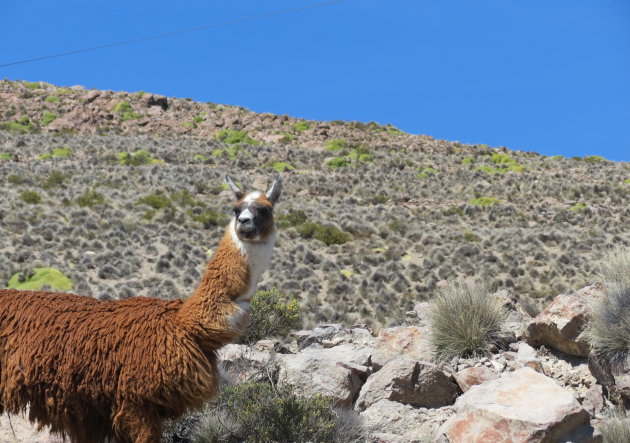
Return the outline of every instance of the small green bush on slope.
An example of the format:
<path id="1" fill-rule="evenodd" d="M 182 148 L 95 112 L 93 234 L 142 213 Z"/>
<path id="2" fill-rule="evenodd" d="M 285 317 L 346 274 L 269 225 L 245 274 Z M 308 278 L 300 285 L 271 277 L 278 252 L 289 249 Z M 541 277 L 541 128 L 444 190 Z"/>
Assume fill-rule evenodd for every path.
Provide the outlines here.
<path id="1" fill-rule="evenodd" d="M 285 338 L 291 330 L 299 327 L 300 323 L 299 300 L 294 297 L 290 297 L 284 294 L 274 287 L 273 289 L 267 291 L 261 290 L 256 292 L 251 301 L 251 318 L 247 333 L 239 339 L 241 343 L 252 343 L 265 338 Z"/>
<path id="2" fill-rule="evenodd" d="M 588 330 L 589 339 L 592 347 L 595 352 L 610 359 L 626 356 L 630 351 L 630 247 L 618 245 L 605 254 L 599 265 L 599 272 L 605 287 L 604 295 L 594 304 Z"/>
<path id="3" fill-rule="evenodd" d="M 496 342 L 502 324 L 506 317 L 506 313 L 500 301 L 492 296 L 484 284 L 480 282 L 464 282 L 456 281 L 450 283 L 445 287 L 437 291 L 436 295 L 432 302 L 431 313 L 431 342 L 437 359 L 444 360 L 457 356 L 480 356 L 486 353 L 489 345 Z"/>
<path id="4" fill-rule="evenodd" d="M 27 272 L 18 272 L 11 277 L 8 282 L 7 287 L 22 290 L 41 290 L 42 286 L 47 286 L 57 290 L 72 290 L 72 281 L 60 271 L 54 268 L 36 268 Z"/>

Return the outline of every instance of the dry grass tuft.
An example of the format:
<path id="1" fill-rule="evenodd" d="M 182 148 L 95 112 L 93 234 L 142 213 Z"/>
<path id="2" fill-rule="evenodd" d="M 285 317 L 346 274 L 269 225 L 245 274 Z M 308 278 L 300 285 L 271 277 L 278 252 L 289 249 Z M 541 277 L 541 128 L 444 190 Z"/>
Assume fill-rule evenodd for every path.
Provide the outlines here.
<path id="1" fill-rule="evenodd" d="M 468 282 L 456 281 L 443 288 L 438 290 L 432 304 L 431 315 L 431 340 L 437 360 L 445 360 L 457 356 L 477 356 L 484 355 L 487 351 L 488 345 L 497 341 L 501 326 L 507 314 L 500 301 L 492 296 L 485 284 L 478 282 Z"/>

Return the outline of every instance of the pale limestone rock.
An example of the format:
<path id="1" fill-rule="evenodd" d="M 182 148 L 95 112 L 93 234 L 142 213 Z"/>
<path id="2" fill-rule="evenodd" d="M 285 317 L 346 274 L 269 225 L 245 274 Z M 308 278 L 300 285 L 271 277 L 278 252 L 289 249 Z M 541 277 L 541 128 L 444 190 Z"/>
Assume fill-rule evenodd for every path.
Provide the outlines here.
<path id="1" fill-rule="evenodd" d="M 454 408 L 457 413 L 445 423 L 438 432 L 439 441 L 481 443 L 490 441 L 501 442 L 523 441 L 532 442 L 574 441 L 585 442 L 601 442 L 601 437 L 590 425 L 588 412 L 581 407 L 570 390 L 564 389 L 551 379 L 526 366 L 510 373 L 504 373 L 502 377 L 471 388 L 457 400 Z"/>
<path id="2" fill-rule="evenodd" d="M 484 366 L 479 367 L 474 367 L 466 368 L 454 374 L 454 379 L 462 391 L 466 392 L 473 386 L 498 378 L 498 375 L 492 370 Z"/>

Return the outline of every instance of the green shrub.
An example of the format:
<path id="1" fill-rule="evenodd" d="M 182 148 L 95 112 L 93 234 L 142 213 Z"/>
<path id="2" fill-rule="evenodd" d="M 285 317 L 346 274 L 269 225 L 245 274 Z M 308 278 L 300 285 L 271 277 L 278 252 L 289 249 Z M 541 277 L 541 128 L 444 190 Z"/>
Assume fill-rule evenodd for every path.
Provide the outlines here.
<path id="1" fill-rule="evenodd" d="M 31 204 L 37 204 L 41 203 L 42 199 L 38 192 L 34 192 L 36 191 L 25 190 L 20 193 L 20 199 L 26 203 Z"/>
<path id="2" fill-rule="evenodd" d="M 194 122 L 183 122 L 182 125 L 187 128 L 196 128 L 196 123 Z"/>
<path id="3" fill-rule="evenodd" d="M 8 153 L 0 153 L 0 160 L 11 160 L 12 158 L 12 156 Z"/>
<path id="4" fill-rule="evenodd" d="M 556 155 L 554 156 L 548 157 L 548 160 L 557 160 L 564 159 L 564 156 L 562 155 Z"/>
<path id="5" fill-rule="evenodd" d="M 250 307 L 251 319 L 248 329 L 245 335 L 240 338 L 240 343 L 253 343 L 259 340 L 269 338 L 285 338 L 291 330 L 296 329 L 300 326 L 300 306 L 297 298 L 286 295 L 275 288 L 267 291 L 261 290 L 256 292 L 252 298 Z"/>
<path id="6" fill-rule="evenodd" d="M 349 143 L 342 139 L 329 139 L 325 144 L 325 149 L 329 151 L 340 151 L 349 147 Z"/>
<path id="7" fill-rule="evenodd" d="M 184 189 L 183 190 L 171 193 L 170 197 L 172 201 L 181 206 L 204 206 L 203 203 L 197 201 L 188 190 Z"/>
<path id="8" fill-rule="evenodd" d="M 345 157 L 337 157 L 333 158 L 327 162 L 327 166 L 331 169 L 336 169 L 340 167 L 344 167 L 349 165 L 351 164 L 349 160 Z"/>
<path id="9" fill-rule="evenodd" d="M 293 135 L 287 132 L 280 132 L 281 138 L 278 140 L 280 144 L 281 143 L 285 144 L 290 142 L 296 139 L 297 138 Z"/>
<path id="10" fill-rule="evenodd" d="M 291 209 L 285 214 L 278 214 L 275 218 L 276 223 L 278 227 L 283 228 L 294 227 L 301 224 L 305 223 L 307 220 L 307 216 L 303 210 L 295 210 Z"/>
<path id="11" fill-rule="evenodd" d="M 477 242 L 481 240 L 480 237 L 473 233 L 469 231 L 465 231 L 462 237 L 465 241 L 473 242 Z"/>
<path id="12" fill-rule="evenodd" d="M 298 132 L 302 132 L 307 130 L 311 128 L 311 127 L 307 122 L 303 121 L 299 121 L 293 125 L 294 130 Z"/>
<path id="13" fill-rule="evenodd" d="M 214 226 L 222 226 L 226 224 L 229 220 L 227 216 L 221 213 L 216 212 L 212 210 L 206 210 L 198 214 L 192 214 L 191 212 L 191 217 L 194 221 L 202 223 L 203 226 L 206 230 Z"/>
<path id="14" fill-rule="evenodd" d="M 143 150 L 139 150 L 132 154 L 126 152 L 118 153 L 117 156 L 120 165 L 137 166 L 151 164 L 160 164 L 165 162 L 160 159 L 156 159 L 151 157 L 147 151 Z"/>
<path id="15" fill-rule="evenodd" d="M 55 96 L 47 96 L 44 101 L 50 103 L 58 103 L 60 102 L 60 98 Z"/>
<path id="16" fill-rule="evenodd" d="M 475 163 L 475 159 L 472 157 L 466 157 L 461 160 L 461 164 L 473 164 Z"/>
<path id="17" fill-rule="evenodd" d="M 16 174 L 12 174 L 7 177 L 7 179 L 8 183 L 12 184 L 17 185 L 24 183 L 26 180 L 21 176 Z"/>
<path id="18" fill-rule="evenodd" d="M 16 273 L 8 280 L 7 287 L 20 290 L 40 290 L 44 286 L 48 286 L 56 290 L 63 290 L 67 291 L 72 290 L 72 281 L 60 271 L 54 268 L 37 268 L 30 270 Z"/>
<path id="19" fill-rule="evenodd" d="M 120 117 L 122 121 L 125 121 L 138 119 L 142 117 L 142 114 L 131 111 L 127 112 L 120 113 Z"/>
<path id="20" fill-rule="evenodd" d="M 624 180 L 624 184 L 630 184 L 630 178 Z"/>
<path id="21" fill-rule="evenodd" d="M 138 199 L 136 203 L 138 205 L 142 204 L 147 205 L 156 210 L 165 208 L 170 207 L 172 203 L 170 199 L 166 195 L 158 193 L 152 193 Z"/>
<path id="22" fill-rule="evenodd" d="M 271 442 L 298 442 L 357 443 L 367 441 L 367 433 L 364 429 L 358 413 L 348 410 L 336 410 L 328 398 L 318 395 L 309 398 L 296 395 L 288 387 L 282 388 L 263 382 L 247 382 L 237 386 L 226 386 L 216 398 L 207 404 L 199 426 L 192 436 L 192 443 L 229 442 L 266 443 Z"/>
<path id="23" fill-rule="evenodd" d="M 487 207 L 495 204 L 500 202 L 500 200 L 495 198 L 487 197 L 477 197 L 479 198 L 474 198 L 469 200 L 469 204 L 473 206 L 483 207 Z"/>
<path id="24" fill-rule="evenodd" d="M 38 82 L 23 82 L 24 86 L 28 89 L 40 89 L 41 87 L 40 83 Z"/>
<path id="25" fill-rule="evenodd" d="M 575 205 L 569 208 L 571 211 L 576 212 L 582 211 L 588 209 L 587 205 L 584 203 L 580 202 Z"/>
<path id="26" fill-rule="evenodd" d="M 584 157 L 584 160 L 589 163 L 600 163 L 607 162 L 607 158 L 606 160 L 604 157 L 597 155 L 593 155 L 595 156 L 588 156 Z"/>
<path id="27" fill-rule="evenodd" d="M 46 110 L 43 114 L 42 121 L 42 125 L 45 126 L 46 126 L 55 120 L 57 117 L 55 113 L 47 111 Z"/>
<path id="28" fill-rule="evenodd" d="M 473 171 L 479 171 L 492 174 L 495 173 L 502 173 L 506 171 L 506 168 L 498 168 L 486 165 L 482 165 L 474 168 Z"/>
<path id="29" fill-rule="evenodd" d="M 285 172 L 295 170 L 295 167 L 290 164 L 286 162 L 275 162 L 270 166 L 278 172 Z"/>
<path id="30" fill-rule="evenodd" d="M 418 171 L 418 174 L 416 174 L 416 177 L 424 179 L 425 178 L 429 177 L 430 175 L 434 175 L 438 173 L 438 171 L 432 167 L 430 166 L 426 166 L 428 167 L 416 168 L 416 171 Z"/>
<path id="31" fill-rule="evenodd" d="M 591 346 L 595 352 L 610 359 L 626 356 L 630 351 L 630 295 L 630 247 L 617 245 L 605 253 L 598 266 L 599 274 L 605 286 L 604 295 L 595 302 L 588 328 L 588 335 Z"/>
<path id="32" fill-rule="evenodd" d="M 207 161 L 207 157 L 205 155 L 201 154 L 196 154 L 193 156 L 193 160 L 204 162 Z"/>
<path id="33" fill-rule="evenodd" d="M 492 163 L 497 164 L 504 165 L 517 163 L 507 154 L 503 153 L 494 153 L 496 154 L 492 154 L 491 159 Z"/>
<path id="34" fill-rule="evenodd" d="M 455 281 L 438 290 L 432 302 L 430 319 L 431 329 L 431 343 L 437 359 L 444 360 L 457 356 L 479 356 L 487 353 L 488 346 L 497 341 L 501 327 L 507 314 L 499 299 L 493 297 L 482 282 L 467 282 Z"/>
<path id="35" fill-rule="evenodd" d="M 0 130 L 5 130 L 11 133 L 16 134 L 23 134 L 28 133 L 35 132 L 35 128 L 27 116 L 22 116 L 15 121 L 9 122 L 0 123 Z"/>
<path id="36" fill-rule="evenodd" d="M 313 238 L 322 241 L 327 245 L 338 244 L 343 244 L 350 240 L 351 235 L 333 226 L 319 224 L 312 222 L 306 222 L 296 227 L 299 234 L 304 238 Z"/>
<path id="37" fill-rule="evenodd" d="M 82 207 L 91 207 L 96 205 L 100 205 L 104 203 L 105 199 L 103 195 L 93 190 L 91 190 L 84 193 L 76 199 L 77 204 Z"/>
<path id="38" fill-rule="evenodd" d="M 134 111 L 133 110 L 130 104 L 126 101 L 119 101 L 114 108 L 114 112 L 121 114 L 121 113 Z"/>
<path id="39" fill-rule="evenodd" d="M 257 141 L 250 138 L 245 131 L 240 131 L 228 129 L 224 129 L 217 132 L 215 139 L 229 145 L 234 144 L 245 144 L 253 146 L 257 146 L 261 143 Z"/>
<path id="40" fill-rule="evenodd" d="M 390 124 L 387 124 L 386 127 L 386 132 L 391 135 L 402 135 L 406 133 Z"/>
<path id="41" fill-rule="evenodd" d="M 53 158 L 64 158 L 69 157 L 73 153 L 70 147 L 62 146 L 62 147 L 58 147 L 53 149 L 51 152 L 43 154 L 38 157 L 41 160 L 47 160 Z"/>
<path id="42" fill-rule="evenodd" d="M 59 171 L 54 171 L 49 174 L 47 178 L 41 182 L 40 187 L 43 189 L 49 189 L 61 186 L 64 182 L 69 176 L 69 174 L 65 174 Z"/>

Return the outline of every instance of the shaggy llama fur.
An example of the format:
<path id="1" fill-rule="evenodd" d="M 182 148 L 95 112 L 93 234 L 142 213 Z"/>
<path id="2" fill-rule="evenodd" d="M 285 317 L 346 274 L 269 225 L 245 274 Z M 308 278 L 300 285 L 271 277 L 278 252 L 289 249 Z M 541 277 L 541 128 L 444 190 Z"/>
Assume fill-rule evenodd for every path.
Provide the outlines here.
<path id="1" fill-rule="evenodd" d="M 113 301 L 101 301 L 90 297 L 37 291 L 0 290 L 0 412 L 23 413 L 28 409 L 28 419 L 78 443 L 100 442 L 112 439 L 118 442 L 151 443 L 160 442 L 162 421 L 179 416 L 191 408 L 198 408 L 218 391 L 217 350 L 225 344 L 232 342 L 245 331 L 249 320 L 249 299 L 259 277 L 261 264 L 257 263 L 253 270 L 248 253 L 262 249 L 271 252 L 275 236 L 272 217 L 269 212 L 266 222 L 268 235 L 253 242 L 243 241 L 237 233 L 239 221 L 233 218 L 196 291 L 187 300 L 166 300 L 144 297 Z M 279 195 L 279 182 L 275 193 L 258 198 L 270 208 Z"/>

